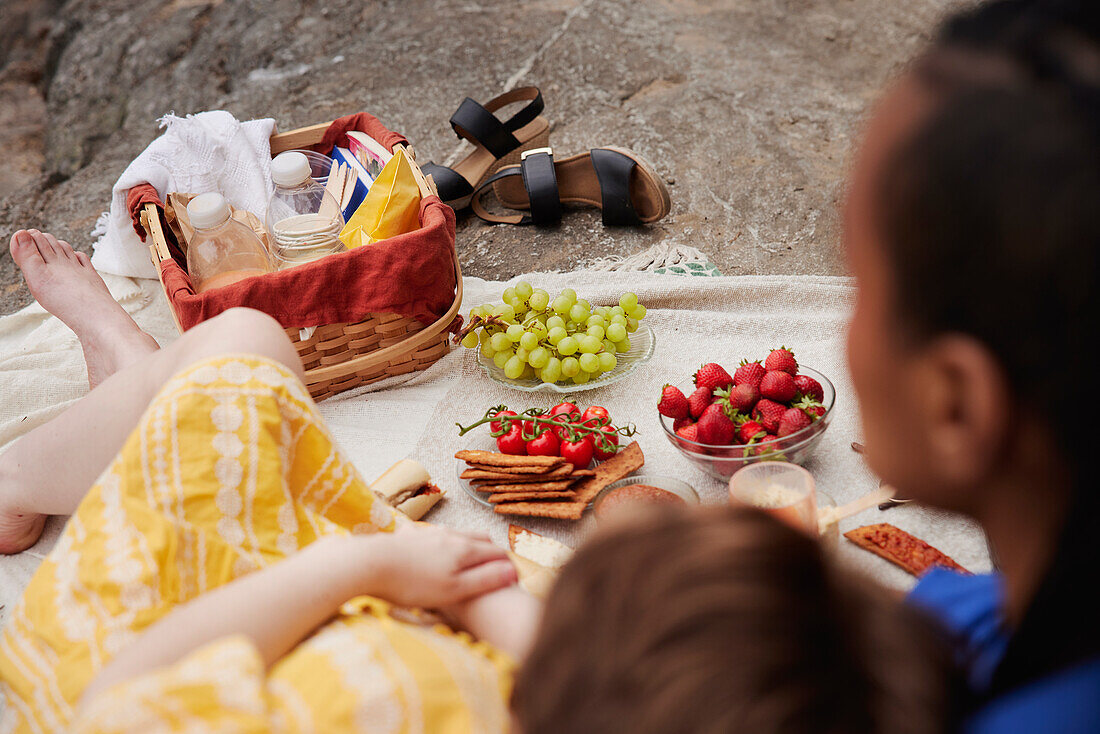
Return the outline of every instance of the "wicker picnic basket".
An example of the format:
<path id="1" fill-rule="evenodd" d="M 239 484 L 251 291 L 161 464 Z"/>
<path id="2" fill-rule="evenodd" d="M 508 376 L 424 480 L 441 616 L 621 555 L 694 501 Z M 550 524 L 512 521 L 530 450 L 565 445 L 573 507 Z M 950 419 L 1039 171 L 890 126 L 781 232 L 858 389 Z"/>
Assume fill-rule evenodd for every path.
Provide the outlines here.
<path id="1" fill-rule="evenodd" d="M 462 298 L 462 272 L 452 239 L 450 246 L 456 277 L 456 294 L 450 308 L 433 323 L 426 325 L 415 319 L 392 313 L 371 313 L 357 323 L 334 323 L 319 325 L 309 339 L 301 340 L 299 328 L 287 328 L 287 334 L 294 343 L 302 360 L 310 394 L 319 401 L 338 393 L 387 378 L 426 369 L 449 351 L 449 328 L 460 310 Z M 155 204 L 144 204 L 141 222 L 148 235 L 150 254 L 159 275 L 161 263 L 172 258 L 165 232 L 161 213 Z M 288 150 L 304 148 L 320 143 L 330 123 L 324 123 L 272 135 L 270 144 L 272 156 Z M 425 177 L 416 163 L 413 150 L 406 146 L 397 146 L 404 148 L 423 197 L 436 194 L 433 183 Z M 173 316 L 182 333 L 179 318 L 173 307 Z"/>

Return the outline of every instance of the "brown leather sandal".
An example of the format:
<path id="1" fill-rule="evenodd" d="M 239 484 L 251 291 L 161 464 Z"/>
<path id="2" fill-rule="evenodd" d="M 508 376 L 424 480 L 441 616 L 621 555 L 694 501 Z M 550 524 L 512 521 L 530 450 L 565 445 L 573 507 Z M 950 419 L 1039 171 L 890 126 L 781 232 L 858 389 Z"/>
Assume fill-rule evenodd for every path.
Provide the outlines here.
<path id="1" fill-rule="evenodd" d="M 560 222 L 563 202 L 600 207 L 604 225 L 637 225 L 654 223 L 668 214 L 671 206 L 669 194 L 663 181 L 650 164 L 633 152 L 622 148 L 603 147 L 555 161 L 551 148 L 529 150 L 521 154 L 521 164 L 502 167 L 478 186 L 470 202 L 474 212 L 486 222 L 523 225 L 554 226 Z M 489 212 L 480 199 L 490 185 L 504 207 L 527 212 L 514 215 L 500 215 Z"/>
<path id="2" fill-rule="evenodd" d="M 453 208 L 460 209 L 466 207 L 473 192 L 491 174 L 502 166 L 517 163 L 524 151 L 549 145 L 549 122 L 540 115 L 545 106 L 539 89 L 531 86 L 515 89 L 498 96 L 483 106 L 470 98 L 465 99 L 451 118 L 450 122 L 456 134 L 474 144 L 475 150 L 451 168 L 429 162 L 421 166 L 423 173 L 431 176 L 442 200 Z M 493 113 L 509 105 L 524 101 L 529 102 L 505 122 L 501 122 Z"/>

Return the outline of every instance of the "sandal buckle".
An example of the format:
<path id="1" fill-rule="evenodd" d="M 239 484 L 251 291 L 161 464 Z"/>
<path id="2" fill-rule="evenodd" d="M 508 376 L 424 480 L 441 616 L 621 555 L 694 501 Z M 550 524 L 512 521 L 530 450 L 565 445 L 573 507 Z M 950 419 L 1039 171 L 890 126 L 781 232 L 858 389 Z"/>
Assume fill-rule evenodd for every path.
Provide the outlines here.
<path id="1" fill-rule="evenodd" d="M 526 159 L 528 156 L 536 154 L 546 154 L 553 158 L 553 151 L 551 147 L 542 147 L 540 148 L 529 149 L 522 152 L 520 156 L 521 161 Z"/>

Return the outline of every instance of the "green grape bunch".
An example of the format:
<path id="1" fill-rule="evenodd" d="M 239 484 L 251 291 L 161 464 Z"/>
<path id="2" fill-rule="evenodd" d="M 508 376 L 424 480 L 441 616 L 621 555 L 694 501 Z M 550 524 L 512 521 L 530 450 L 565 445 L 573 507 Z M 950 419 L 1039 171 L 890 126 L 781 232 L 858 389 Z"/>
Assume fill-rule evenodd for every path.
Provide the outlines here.
<path id="1" fill-rule="evenodd" d="M 470 311 L 468 324 L 453 338 L 465 347 L 475 349 L 501 369 L 507 378 L 515 380 L 539 380 L 545 383 L 571 382 L 583 384 L 615 369 L 620 355 L 632 349 L 630 335 L 637 331 L 640 321 L 646 317 L 646 309 L 632 292 L 623 293 L 615 306 L 594 306 L 586 300 L 580 299 L 572 288 L 565 288 L 556 297 L 521 280 L 513 287 L 505 288 L 500 302 L 476 306 Z"/>

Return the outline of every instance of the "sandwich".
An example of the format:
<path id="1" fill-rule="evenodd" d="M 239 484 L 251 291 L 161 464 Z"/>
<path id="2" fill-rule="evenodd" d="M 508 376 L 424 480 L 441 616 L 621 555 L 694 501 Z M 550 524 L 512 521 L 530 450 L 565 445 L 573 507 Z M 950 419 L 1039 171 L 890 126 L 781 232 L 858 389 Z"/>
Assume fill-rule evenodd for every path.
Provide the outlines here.
<path id="1" fill-rule="evenodd" d="M 397 462 L 370 485 L 369 489 L 414 521 L 419 520 L 443 498 L 444 491 L 431 482 L 431 477 L 421 464 L 415 461 L 406 459 Z"/>

